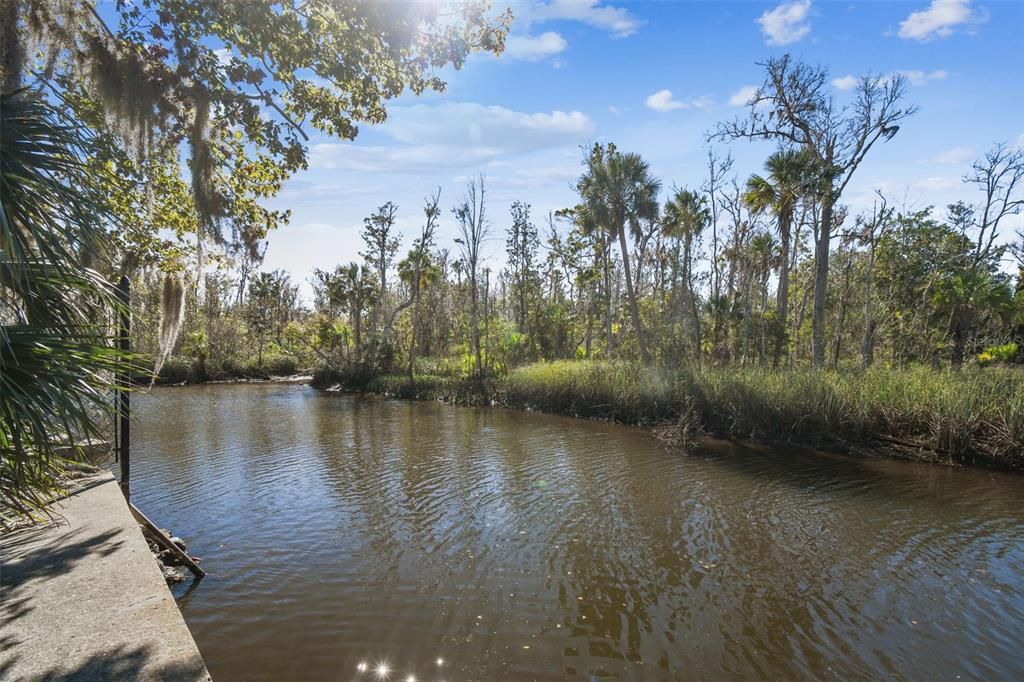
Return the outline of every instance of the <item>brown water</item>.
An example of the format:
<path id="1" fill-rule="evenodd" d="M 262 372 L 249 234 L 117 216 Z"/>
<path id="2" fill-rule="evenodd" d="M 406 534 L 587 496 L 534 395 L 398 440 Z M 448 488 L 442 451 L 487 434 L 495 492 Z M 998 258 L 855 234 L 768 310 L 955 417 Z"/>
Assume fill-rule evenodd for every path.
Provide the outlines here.
<path id="1" fill-rule="evenodd" d="M 886 461 L 760 450 L 719 443 L 691 456 L 666 451 L 644 430 L 543 415 L 324 394 L 302 386 L 219 386 L 158 389 L 135 400 L 133 498 L 150 517 L 188 539 L 211 575 L 179 601 L 214 679 L 372 680 L 382 661 L 391 680 L 643 679 L 800 678 L 1021 679 L 1024 671 L 1024 477 Z"/>

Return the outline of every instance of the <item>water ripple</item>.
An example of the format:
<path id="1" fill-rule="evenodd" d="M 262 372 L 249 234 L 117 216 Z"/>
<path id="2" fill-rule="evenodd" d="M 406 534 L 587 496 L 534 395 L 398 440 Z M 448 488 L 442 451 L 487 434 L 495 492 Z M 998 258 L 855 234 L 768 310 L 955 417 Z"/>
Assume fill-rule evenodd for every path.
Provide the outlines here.
<path id="1" fill-rule="evenodd" d="M 133 497 L 154 520 L 188 539 L 211 576 L 181 599 L 182 610 L 216 679 L 369 679 L 383 665 L 390 679 L 563 679 L 567 677 L 637 679 L 952 677 L 1013 678 L 1024 674 L 1019 638 L 1024 626 L 1024 479 L 987 473 L 712 443 L 690 457 L 664 451 L 644 430 L 539 415 L 322 394 L 299 386 L 211 386 L 154 390 L 136 401 Z"/>

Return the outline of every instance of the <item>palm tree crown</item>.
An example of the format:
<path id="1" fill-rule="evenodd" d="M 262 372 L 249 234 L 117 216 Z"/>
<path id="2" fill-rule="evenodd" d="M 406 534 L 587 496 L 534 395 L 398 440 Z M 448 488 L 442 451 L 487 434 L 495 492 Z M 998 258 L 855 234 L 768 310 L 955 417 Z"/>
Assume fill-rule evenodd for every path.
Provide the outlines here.
<path id="1" fill-rule="evenodd" d="M 656 219 L 658 215 L 657 197 L 660 190 L 660 181 L 652 176 L 649 165 L 638 153 L 619 153 L 612 143 L 603 148 L 596 144 L 592 150 L 587 161 L 587 168 L 578 185 L 578 189 L 584 201 L 581 212 L 581 226 L 588 233 L 598 230 L 605 231 L 610 239 L 617 239 L 620 232 L 628 226 L 634 238 L 638 235 L 642 221 Z"/>
<path id="2" fill-rule="evenodd" d="M 783 149 L 772 154 L 765 163 L 768 178 L 755 174 L 748 179 L 743 198 L 748 207 L 755 212 L 770 210 L 778 214 L 791 212 L 800 196 L 809 191 L 813 182 L 813 170 L 816 162 L 812 154 L 802 149 Z"/>
<path id="3" fill-rule="evenodd" d="M 668 237 L 678 239 L 697 238 L 710 223 L 711 219 L 706 197 L 695 191 L 684 189 L 677 189 L 671 199 L 666 202 L 662 219 L 662 232 Z"/>

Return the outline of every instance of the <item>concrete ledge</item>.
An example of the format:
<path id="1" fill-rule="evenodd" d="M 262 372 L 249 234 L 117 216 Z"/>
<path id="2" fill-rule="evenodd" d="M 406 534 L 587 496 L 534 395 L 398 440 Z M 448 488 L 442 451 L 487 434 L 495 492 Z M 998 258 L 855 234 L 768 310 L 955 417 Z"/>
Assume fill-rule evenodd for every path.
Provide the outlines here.
<path id="1" fill-rule="evenodd" d="M 207 680 L 211 679 L 193 639 L 153 557 L 112 475 L 106 473 L 78 481 L 75 492 L 55 506 L 55 523 L 27 528 L 0 537 L 0 679 L 33 680 Z"/>

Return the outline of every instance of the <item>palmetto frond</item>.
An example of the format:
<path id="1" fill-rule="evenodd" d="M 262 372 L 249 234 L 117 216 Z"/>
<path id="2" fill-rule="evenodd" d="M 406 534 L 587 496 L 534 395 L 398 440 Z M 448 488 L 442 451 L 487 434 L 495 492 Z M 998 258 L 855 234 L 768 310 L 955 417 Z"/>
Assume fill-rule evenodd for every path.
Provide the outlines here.
<path id="1" fill-rule="evenodd" d="M 88 189 L 92 186 L 80 159 L 90 142 L 81 129 L 64 125 L 50 103 L 33 93 L 24 90 L 0 95 L 0 517 L 29 513 L 43 506 L 59 485 L 62 466 L 60 447 L 97 434 L 98 419 L 111 409 L 111 377 L 125 359 L 112 345 L 106 321 L 120 310 L 113 288 L 96 272 L 86 267 L 111 219 L 101 200 Z"/>
<path id="2" fill-rule="evenodd" d="M 767 210 L 771 210 L 778 202 L 778 194 L 774 185 L 768 180 L 760 175 L 754 174 L 747 181 L 745 189 L 742 198 L 745 205 L 752 211 L 756 213 L 761 213 Z"/>

